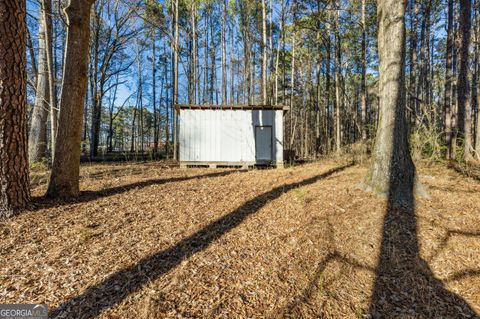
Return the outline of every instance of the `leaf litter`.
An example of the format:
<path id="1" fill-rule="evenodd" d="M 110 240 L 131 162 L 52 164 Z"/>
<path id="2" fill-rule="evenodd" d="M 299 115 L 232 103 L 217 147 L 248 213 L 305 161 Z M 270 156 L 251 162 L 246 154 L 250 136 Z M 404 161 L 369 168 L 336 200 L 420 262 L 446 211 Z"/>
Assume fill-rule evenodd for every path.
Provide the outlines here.
<path id="1" fill-rule="evenodd" d="M 418 243 L 418 263 L 401 263 L 394 244 L 389 247 L 394 271 L 380 272 L 385 232 L 386 200 L 356 188 L 366 174 L 366 164 L 345 167 L 344 163 L 329 160 L 280 170 L 252 170 L 248 172 L 224 169 L 180 169 L 161 163 L 83 166 L 81 182 L 82 196 L 71 202 L 51 201 L 36 197 L 32 209 L 0 224 L 0 299 L 2 303 L 47 303 L 57 318 L 359 318 L 478 317 L 480 309 L 480 183 L 444 167 L 419 165 L 420 179 L 429 189 L 432 200 L 418 199 L 415 211 L 416 233 L 411 235 L 400 223 L 393 231 L 415 236 Z M 46 187 L 44 183 L 33 188 L 34 196 L 42 196 Z"/>

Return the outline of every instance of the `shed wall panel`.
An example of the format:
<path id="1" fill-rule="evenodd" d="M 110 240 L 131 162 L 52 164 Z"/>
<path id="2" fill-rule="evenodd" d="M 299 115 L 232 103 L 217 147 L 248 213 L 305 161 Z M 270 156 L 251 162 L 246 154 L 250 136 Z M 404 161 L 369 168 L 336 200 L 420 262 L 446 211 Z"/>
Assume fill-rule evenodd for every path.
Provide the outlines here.
<path id="1" fill-rule="evenodd" d="M 181 111 L 179 118 L 179 151 L 180 161 L 193 162 L 255 162 L 255 126 L 272 126 L 272 159 L 278 163 L 283 162 L 283 112 L 271 110 L 216 110 L 212 109 L 206 110 L 190 110 L 186 109 Z"/>

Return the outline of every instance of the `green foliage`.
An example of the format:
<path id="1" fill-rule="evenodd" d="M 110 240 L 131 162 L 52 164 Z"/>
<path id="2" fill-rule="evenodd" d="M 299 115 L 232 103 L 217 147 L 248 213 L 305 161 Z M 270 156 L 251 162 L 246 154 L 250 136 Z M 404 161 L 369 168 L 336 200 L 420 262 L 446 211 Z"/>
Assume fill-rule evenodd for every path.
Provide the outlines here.
<path id="1" fill-rule="evenodd" d="M 421 159 L 425 159 L 433 162 L 437 161 L 441 161 L 445 152 L 445 147 L 442 140 L 442 135 L 434 130 L 429 130 L 424 126 L 420 126 L 414 130 L 411 134 L 410 139 L 411 150 L 413 158 L 418 160 Z"/>
<path id="2" fill-rule="evenodd" d="M 156 0 L 145 0 L 145 13 L 147 20 L 151 22 L 156 24 L 160 28 L 165 22 L 164 5 Z"/>
<path id="3" fill-rule="evenodd" d="M 42 172 L 47 170 L 49 165 L 49 159 L 45 157 L 40 160 L 42 161 L 36 162 L 30 162 L 29 165 L 30 172 Z"/>

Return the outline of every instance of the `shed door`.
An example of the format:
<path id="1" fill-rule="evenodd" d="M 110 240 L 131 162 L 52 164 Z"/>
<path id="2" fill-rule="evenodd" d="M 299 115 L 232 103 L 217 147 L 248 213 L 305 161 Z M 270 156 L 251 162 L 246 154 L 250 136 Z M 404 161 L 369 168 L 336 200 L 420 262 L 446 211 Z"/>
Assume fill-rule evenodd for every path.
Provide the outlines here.
<path id="1" fill-rule="evenodd" d="M 255 126 L 255 131 L 256 161 L 272 161 L 272 126 Z"/>

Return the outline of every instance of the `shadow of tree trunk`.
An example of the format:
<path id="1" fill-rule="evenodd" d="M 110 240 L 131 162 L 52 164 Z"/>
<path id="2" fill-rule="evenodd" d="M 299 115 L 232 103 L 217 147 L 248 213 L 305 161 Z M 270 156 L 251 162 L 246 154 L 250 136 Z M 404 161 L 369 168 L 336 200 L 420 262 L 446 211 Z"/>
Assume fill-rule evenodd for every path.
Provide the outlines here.
<path id="1" fill-rule="evenodd" d="M 353 163 L 335 168 L 323 173 L 298 182 L 279 186 L 248 201 L 230 213 L 212 222 L 192 235 L 181 240 L 174 245 L 164 250 L 155 253 L 140 260 L 135 264 L 110 275 L 101 282 L 88 288 L 82 293 L 51 310 L 49 317 L 54 318 L 92 318 L 96 317 L 106 310 L 116 305 L 148 283 L 160 277 L 175 268 L 184 260 L 206 249 L 214 242 L 239 225 L 247 218 L 257 212 L 263 207 L 283 194 L 296 188 L 312 184 L 331 175 L 341 171 L 353 165 Z"/>
<path id="2" fill-rule="evenodd" d="M 420 257 L 415 209 L 414 183 L 404 188 L 404 194 L 393 194 L 399 189 L 392 187 L 388 197 L 388 204 L 383 226 L 382 237 L 379 260 L 376 272 L 376 277 L 370 305 L 370 313 L 373 318 L 480 318 L 467 303 L 461 297 L 446 289 L 443 283 L 435 276 L 425 260 Z M 397 201 L 400 196 L 404 202 Z"/>

